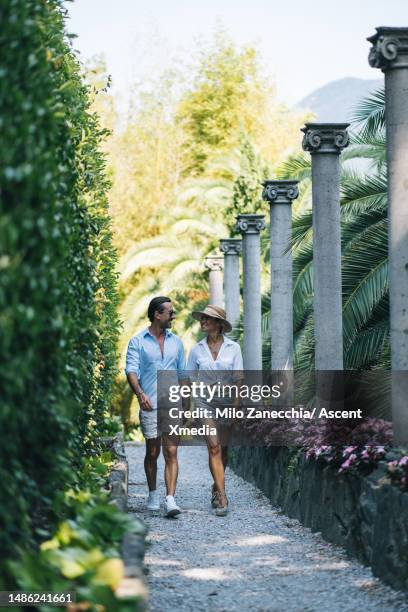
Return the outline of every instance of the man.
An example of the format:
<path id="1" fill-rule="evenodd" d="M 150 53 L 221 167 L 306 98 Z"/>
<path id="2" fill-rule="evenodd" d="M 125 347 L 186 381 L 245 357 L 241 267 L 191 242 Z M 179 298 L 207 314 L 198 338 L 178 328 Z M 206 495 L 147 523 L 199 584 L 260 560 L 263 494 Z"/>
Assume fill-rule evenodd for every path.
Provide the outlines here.
<path id="1" fill-rule="evenodd" d="M 158 492 L 156 488 L 157 472 L 157 461 L 162 445 L 165 462 L 165 470 L 164 474 L 167 493 L 164 504 L 166 517 L 174 517 L 181 513 L 174 499 L 178 473 L 177 446 L 174 441 L 162 440 L 163 434 L 158 430 L 157 407 L 157 370 L 176 370 L 180 373 L 185 370 L 184 348 L 180 339 L 170 330 L 175 314 L 170 298 L 161 296 L 152 299 L 149 305 L 147 314 L 151 325 L 132 338 L 129 343 L 126 358 L 126 373 L 128 381 L 139 402 L 141 428 L 146 441 L 146 453 L 144 465 L 149 492 L 147 506 L 148 510 L 156 511 L 160 509 L 160 502 Z"/>

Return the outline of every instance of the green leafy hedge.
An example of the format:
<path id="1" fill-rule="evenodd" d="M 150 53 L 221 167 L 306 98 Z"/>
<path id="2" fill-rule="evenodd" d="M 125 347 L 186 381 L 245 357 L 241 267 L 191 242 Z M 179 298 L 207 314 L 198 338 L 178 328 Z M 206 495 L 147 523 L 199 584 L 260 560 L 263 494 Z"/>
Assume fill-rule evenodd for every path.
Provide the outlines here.
<path id="1" fill-rule="evenodd" d="M 99 145 L 104 136 L 96 116 L 90 112 L 87 91 L 76 56 L 64 31 L 65 10 L 61 0 L 0 0 L 0 130 L 0 359 L 0 435 L 0 547 L 4 556 L 11 555 L 18 545 L 34 543 L 42 524 L 56 520 L 52 508 L 56 492 L 67 487 L 83 453 L 92 453 L 97 437 L 102 431 L 116 367 L 116 346 L 118 331 L 115 254 L 111 241 L 106 195 L 109 186 Z"/>
<path id="2" fill-rule="evenodd" d="M 132 594 L 121 589 L 125 571 L 124 563 L 120 557 L 120 549 L 125 533 L 145 535 L 145 527 L 138 519 L 122 512 L 110 501 L 108 493 L 102 489 L 115 457 L 109 452 L 104 452 L 99 456 L 83 459 L 81 467 L 73 480 L 73 487 L 57 494 L 54 501 L 60 519 L 52 536 L 47 530 L 43 531 L 44 540 L 37 551 L 20 549 L 18 559 L 6 562 L 7 572 L 7 589 L 20 590 L 26 593 L 46 591 L 55 593 L 73 590 L 77 599 L 77 610 L 120 612 L 135 612 L 143 603 L 143 588 Z M 44 612 L 53 612 L 53 606 L 43 603 L 35 608 Z M 0 575 L 0 588 L 6 588 Z M 20 606 L 17 611 L 28 609 Z"/>

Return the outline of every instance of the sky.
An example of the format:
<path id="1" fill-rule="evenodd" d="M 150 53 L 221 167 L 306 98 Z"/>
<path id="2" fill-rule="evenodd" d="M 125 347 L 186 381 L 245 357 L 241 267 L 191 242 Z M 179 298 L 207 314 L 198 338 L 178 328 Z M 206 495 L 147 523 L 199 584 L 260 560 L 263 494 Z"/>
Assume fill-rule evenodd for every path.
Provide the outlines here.
<path id="1" fill-rule="evenodd" d="M 170 57 L 187 55 L 198 38 L 210 39 L 218 21 L 237 44 L 255 44 L 260 51 L 266 70 L 274 79 L 280 99 L 290 104 L 296 103 L 317 88 L 331 81 L 348 76 L 369 79 L 381 78 L 380 70 L 369 67 L 367 59 L 370 45 L 365 39 L 380 25 L 408 26 L 408 0 L 161 0 L 78 0 L 66 3 L 70 16 L 67 26 L 70 31 L 78 35 L 73 44 L 84 59 L 103 52 L 113 81 L 113 92 L 123 99 L 128 96 L 132 83 L 143 80 L 149 72 L 159 72 L 169 65 Z"/>

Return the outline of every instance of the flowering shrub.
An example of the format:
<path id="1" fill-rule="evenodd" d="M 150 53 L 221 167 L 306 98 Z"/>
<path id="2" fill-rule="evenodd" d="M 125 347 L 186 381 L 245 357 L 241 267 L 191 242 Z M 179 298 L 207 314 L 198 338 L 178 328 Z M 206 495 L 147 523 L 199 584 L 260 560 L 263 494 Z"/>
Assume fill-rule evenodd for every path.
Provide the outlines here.
<path id="1" fill-rule="evenodd" d="M 303 446 L 305 447 L 307 459 L 320 459 L 328 463 L 338 466 L 339 473 L 355 470 L 366 473 L 372 470 L 380 460 L 384 459 L 386 452 L 386 446 L 390 446 L 392 439 L 392 427 L 391 423 L 383 420 L 370 418 L 365 420 L 349 432 L 348 441 L 351 443 L 345 447 L 339 444 L 330 445 L 321 443 L 322 439 L 325 435 L 324 429 L 317 438 L 318 443 L 311 446 L 307 444 Z"/>
<path id="2" fill-rule="evenodd" d="M 385 461 L 388 450 L 392 447 L 392 424 L 382 419 L 366 418 L 357 425 L 353 422 L 348 423 L 343 421 L 310 421 L 302 419 L 272 420 L 267 419 L 250 421 L 242 419 L 239 425 L 239 432 L 246 445 L 273 447 L 271 446 L 294 446 L 305 450 L 307 460 L 315 460 L 322 461 L 337 468 L 339 473 L 357 472 L 367 474 L 377 467 L 379 461 Z M 408 455 L 401 454 L 399 458 L 386 462 L 387 470 L 391 483 L 399 487 L 404 491 L 408 491 Z"/>
<path id="3" fill-rule="evenodd" d="M 367 418 L 357 424 L 353 421 L 344 421 L 308 420 L 300 419 L 282 419 L 278 420 L 270 419 L 248 421 L 244 418 L 240 422 L 238 428 L 240 433 L 245 436 L 247 443 L 257 446 L 295 446 L 306 449 L 322 449 L 319 454 L 328 452 L 327 449 L 341 448 L 350 446 L 365 447 L 389 446 L 392 441 L 392 427 L 391 423 L 382 419 Z"/>
<path id="4" fill-rule="evenodd" d="M 328 463 L 339 466 L 338 472 L 340 473 L 349 471 L 355 469 L 366 473 L 370 471 L 377 465 L 378 461 L 384 458 L 386 453 L 384 446 L 365 446 L 361 447 L 355 446 L 341 447 L 329 446 L 309 447 L 306 452 L 306 459 L 321 459 Z"/>
<path id="5" fill-rule="evenodd" d="M 408 455 L 405 454 L 398 459 L 387 462 L 387 470 L 393 484 L 395 484 L 400 487 L 404 491 L 408 491 Z"/>

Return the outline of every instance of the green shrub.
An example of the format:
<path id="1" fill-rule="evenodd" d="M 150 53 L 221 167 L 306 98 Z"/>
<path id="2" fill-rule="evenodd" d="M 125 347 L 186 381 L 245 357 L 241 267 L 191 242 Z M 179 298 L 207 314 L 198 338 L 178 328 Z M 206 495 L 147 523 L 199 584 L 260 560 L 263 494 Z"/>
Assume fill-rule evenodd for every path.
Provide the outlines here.
<path id="1" fill-rule="evenodd" d="M 61 519 L 52 537 L 47 533 L 43 533 L 47 538 L 36 551 L 19 550 L 18 559 L 6 563 L 8 574 L 8 589 L 21 590 L 25 592 L 42 591 L 62 592 L 71 591 L 75 592 L 78 603 L 83 601 L 89 611 L 104 609 L 113 612 L 127 612 L 135 609 L 143 594 L 124 597 L 117 590 L 124 576 L 124 566 L 119 554 L 125 532 L 144 533 L 145 527 L 135 518 L 118 510 L 116 506 L 109 501 L 108 493 L 101 489 L 113 460 L 111 453 L 105 451 L 102 455 L 83 460 L 80 472 L 76 476 L 73 488 L 58 494 L 54 504 Z M 37 608 L 44 612 L 50 612 L 55 608 L 42 604 Z"/>
<path id="2" fill-rule="evenodd" d="M 56 518 L 52 507 L 57 493 L 69 485 L 84 453 L 94 452 L 97 436 L 102 433 L 116 367 L 116 345 L 118 331 L 115 256 L 111 241 L 106 195 L 109 186 L 99 145 L 104 136 L 95 115 L 90 112 L 87 91 L 82 78 L 81 69 L 64 30 L 65 11 L 61 0 L 9 0 L 0 2 L 0 45 L 3 50 L 0 67 L 0 354 L 3 366 L 0 370 L 0 430 L 2 435 L 0 473 L 0 546 L 4 557 L 11 556 L 20 544 L 33 545 L 42 528 Z"/>

